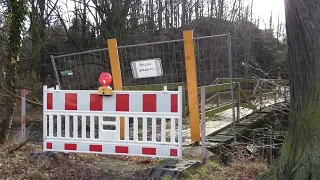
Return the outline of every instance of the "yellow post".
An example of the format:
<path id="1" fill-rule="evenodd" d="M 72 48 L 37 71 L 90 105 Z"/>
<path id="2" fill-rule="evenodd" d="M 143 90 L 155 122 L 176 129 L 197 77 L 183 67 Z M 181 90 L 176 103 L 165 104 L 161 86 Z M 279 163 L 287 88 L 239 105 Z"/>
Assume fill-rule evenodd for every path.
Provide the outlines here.
<path id="1" fill-rule="evenodd" d="M 200 128 L 199 111 L 197 87 L 196 65 L 195 60 L 194 44 L 193 39 L 193 31 L 191 30 L 186 30 L 183 32 L 184 46 L 185 62 L 186 70 L 186 74 L 187 84 L 189 115 L 190 121 L 191 137 L 191 141 L 195 142 L 199 142 L 200 140 Z"/>
<path id="2" fill-rule="evenodd" d="M 120 65 L 116 39 L 108 39 L 107 42 L 109 55 L 111 67 L 114 89 L 115 90 L 123 90 L 122 83 L 121 70 Z M 122 116 L 120 119 L 120 139 L 124 140 L 124 119 Z"/>

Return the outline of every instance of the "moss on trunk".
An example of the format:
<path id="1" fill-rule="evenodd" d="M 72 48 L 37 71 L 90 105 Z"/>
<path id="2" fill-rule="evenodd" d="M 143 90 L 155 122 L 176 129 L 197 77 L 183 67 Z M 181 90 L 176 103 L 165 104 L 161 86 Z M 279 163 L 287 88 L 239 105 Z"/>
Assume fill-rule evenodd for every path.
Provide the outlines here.
<path id="1" fill-rule="evenodd" d="M 6 46 L 6 51 L 5 74 L 5 81 L 3 85 L 6 89 L 8 91 L 15 94 L 17 91 L 17 83 L 16 85 L 18 67 L 19 53 L 20 55 L 22 37 L 21 37 L 24 26 L 24 21 L 28 12 L 27 7 L 27 0 L 7 0 L 7 9 L 8 15 L 7 19 L 8 29 L 8 38 Z M 6 113 L 4 116 L 5 118 L 1 121 L 0 126 L 0 144 L 4 142 L 8 139 L 9 131 L 11 126 L 13 115 L 15 108 L 15 97 L 11 96 L 9 93 L 5 98 L 5 103 L 6 105 L 4 111 Z"/>
<path id="2" fill-rule="evenodd" d="M 290 93 L 290 114 L 289 127 L 286 138 L 281 150 L 281 154 L 274 165 L 269 172 L 260 175 L 257 179 L 268 179 L 272 180 L 281 179 L 293 179 L 297 180 L 320 179 L 320 30 L 320 4 L 319 0 L 285 0 L 287 41 L 288 45 L 289 71 Z"/>
<path id="3" fill-rule="evenodd" d="M 320 117 L 320 107 L 313 103 L 303 107 L 308 107 L 307 109 L 301 108 L 301 111 L 291 112 L 290 117 L 291 123 L 284 143 L 281 150 L 281 154 L 276 163 L 268 173 L 259 175 L 257 179 L 266 179 L 270 180 L 283 179 L 294 179 L 299 180 L 316 179 L 320 179 L 320 135 L 320 125 L 319 121 Z"/>

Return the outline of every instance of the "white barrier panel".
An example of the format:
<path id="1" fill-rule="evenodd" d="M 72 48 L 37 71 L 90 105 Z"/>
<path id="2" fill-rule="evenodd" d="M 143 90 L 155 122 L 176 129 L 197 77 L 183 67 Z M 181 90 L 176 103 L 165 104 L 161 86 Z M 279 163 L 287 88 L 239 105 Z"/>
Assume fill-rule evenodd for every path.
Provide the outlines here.
<path id="1" fill-rule="evenodd" d="M 141 156 L 171 158 L 182 158 L 182 87 L 179 87 L 178 91 L 160 91 L 114 91 L 112 96 L 101 96 L 97 95 L 97 91 L 89 90 L 70 90 L 48 89 L 44 85 L 43 92 L 43 100 L 44 104 L 43 113 L 43 126 L 44 142 L 43 147 L 44 151 L 76 152 L 87 153 L 95 153 L 121 155 Z M 120 140 L 120 117 L 124 117 L 125 121 L 124 126 L 124 140 Z M 166 133 L 170 128 L 170 133 Z"/>

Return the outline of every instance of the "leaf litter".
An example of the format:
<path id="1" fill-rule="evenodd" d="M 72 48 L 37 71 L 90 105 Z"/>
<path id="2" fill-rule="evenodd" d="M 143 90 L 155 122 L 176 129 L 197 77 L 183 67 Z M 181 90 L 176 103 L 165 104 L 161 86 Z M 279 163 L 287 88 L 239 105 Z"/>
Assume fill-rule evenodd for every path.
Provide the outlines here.
<path id="1" fill-rule="evenodd" d="M 12 180 L 33 179 L 53 180 L 57 179 L 61 180 L 68 179 L 86 180 L 93 179 L 105 180 L 140 179 L 145 175 L 147 169 L 157 163 L 159 159 L 153 158 L 118 156 L 91 154 L 69 153 L 58 153 L 52 157 L 43 157 L 35 158 L 30 156 L 31 153 L 35 151 L 41 151 L 42 147 L 41 145 L 36 145 L 31 142 L 29 142 L 20 149 L 10 154 L 6 152 L 19 144 L 12 143 L 3 144 L 0 148 L 0 179 Z"/>

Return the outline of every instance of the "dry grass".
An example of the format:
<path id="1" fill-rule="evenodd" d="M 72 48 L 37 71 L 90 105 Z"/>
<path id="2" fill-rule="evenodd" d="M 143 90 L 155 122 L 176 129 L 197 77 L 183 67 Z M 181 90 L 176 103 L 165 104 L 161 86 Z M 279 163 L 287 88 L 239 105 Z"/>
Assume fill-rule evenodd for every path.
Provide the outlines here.
<path id="1" fill-rule="evenodd" d="M 237 149 L 232 153 L 233 159 L 231 163 L 227 165 L 221 164 L 214 161 L 210 161 L 206 164 L 200 168 L 196 169 L 191 172 L 186 172 L 182 179 L 189 180 L 248 180 L 255 179 L 259 172 L 266 170 L 268 166 L 267 162 L 261 159 L 262 158 L 255 157 L 247 153 L 245 150 Z"/>
<path id="2" fill-rule="evenodd" d="M 123 156 L 108 156 L 89 154 L 70 154 L 66 155 L 60 154 L 53 158 L 30 158 L 29 156 L 32 151 L 41 151 L 41 146 L 28 143 L 20 149 L 10 155 L 6 152 L 14 147 L 19 143 L 8 143 L 0 146 L 0 179 L 14 180 L 23 179 L 37 179 L 41 180 L 54 179 L 110 179 L 114 180 L 121 179 L 141 179 L 144 175 L 148 167 L 152 166 L 159 161 L 157 159 L 129 157 Z M 267 168 L 267 163 L 264 161 L 241 151 L 233 152 L 234 156 L 233 162 L 228 165 L 224 165 L 217 163 L 214 161 L 210 161 L 205 165 L 190 172 L 185 172 L 182 180 L 247 180 L 254 179 L 259 172 Z M 170 180 L 167 178 L 163 178 L 163 180 Z"/>

